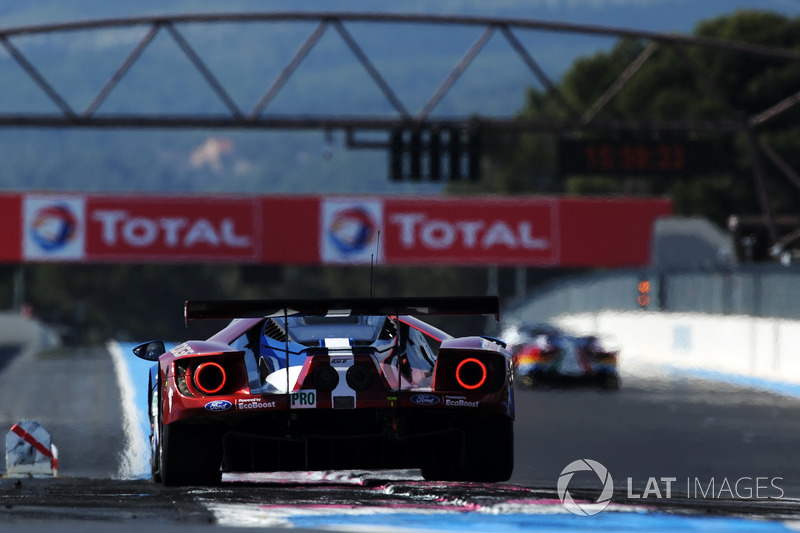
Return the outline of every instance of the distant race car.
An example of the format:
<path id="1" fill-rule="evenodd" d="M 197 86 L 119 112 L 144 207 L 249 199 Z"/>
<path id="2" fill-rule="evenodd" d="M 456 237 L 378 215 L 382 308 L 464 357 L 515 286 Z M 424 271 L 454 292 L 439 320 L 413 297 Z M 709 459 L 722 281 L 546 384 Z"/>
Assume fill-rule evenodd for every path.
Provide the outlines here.
<path id="1" fill-rule="evenodd" d="M 513 422 L 515 413 L 512 360 L 502 341 L 484 335 L 456 338 L 411 315 L 499 314 L 499 300 L 494 297 L 456 297 L 452 298 L 389 298 L 308 300 L 190 301 L 185 304 L 185 320 L 221 318 L 234 320 L 206 341 L 187 341 L 166 352 L 163 341 L 148 342 L 133 348 L 137 357 L 158 362 L 150 371 L 149 394 L 153 480 L 169 485 L 217 484 L 223 472 L 253 472 L 358 469 L 420 469 L 427 480 L 506 481 L 513 470 Z"/>
<path id="2" fill-rule="evenodd" d="M 513 355 L 515 372 L 519 384 L 528 387 L 543 384 L 595 384 L 605 389 L 614 390 L 620 388 L 620 379 L 618 371 L 618 351 L 609 349 L 603 345 L 598 337 L 573 335 L 549 324 L 535 324 L 531 325 L 516 325 L 505 330 L 501 336 L 507 343 Z"/>

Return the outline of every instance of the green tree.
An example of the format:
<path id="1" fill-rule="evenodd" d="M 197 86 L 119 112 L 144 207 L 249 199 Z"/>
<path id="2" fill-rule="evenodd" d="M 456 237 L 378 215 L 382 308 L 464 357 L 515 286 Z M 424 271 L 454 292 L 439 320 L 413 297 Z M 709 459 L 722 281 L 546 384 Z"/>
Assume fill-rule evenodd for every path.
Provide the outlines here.
<path id="1" fill-rule="evenodd" d="M 752 163 L 743 134 L 716 134 L 689 132 L 689 138 L 707 138 L 713 142 L 719 170 L 711 175 L 667 179 L 650 176 L 557 176 L 556 136 L 537 134 L 497 137 L 486 142 L 488 153 L 484 163 L 485 178 L 484 183 L 453 187 L 454 192 L 487 191 L 501 193 L 533 192 L 583 194 L 643 194 L 672 196 L 677 214 L 706 216 L 723 225 L 730 214 L 761 213 L 754 187 Z M 761 112 L 795 93 L 800 85 L 800 62 L 773 59 L 697 46 L 660 44 L 645 64 L 598 114 L 596 119 L 740 119 Z M 570 108 L 584 112 L 613 84 L 628 65 L 644 51 L 649 43 L 623 38 L 611 49 L 577 60 L 558 84 L 560 98 L 536 89 L 529 89 L 525 106 L 517 115 L 530 118 L 565 118 Z M 706 21 L 696 26 L 695 35 L 795 49 L 800 48 L 800 19 L 759 11 L 742 11 Z M 799 129 L 800 111 L 795 109 L 759 127 L 758 134 L 795 169 L 800 168 Z M 769 201 L 776 212 L 792 212 L 800 200 L 800 195 L 773 166 L 766 162 Z M 684 53 L 718 88 L 718 92 L 710 92 L 683 58 Z"/>
<path id="2" fill-rule="evenodd" d="M 211 299 L 264 299 L 368 297 L 371 293 L 380 297 L 409 296 L 457 296 L 486 294 L 486 271 L 480 268 L 423 267 L 405 267 L 331 266 L 295 266 L 188 264 L 93 264 L 35 264 L 25 266 L 25 301 L 32 305 L 35 316 L 57 329 L 66 342 L 81 345 L 95 345 L 110 339 L 141 341 L 153 339 L 178 340 L 186 338 L 206 338 L 223 325 L 218 321 L 195 321 L 186 330 L 183 318 L 183 305 L 186 300 Z M 451 332 L 465 334 L 483 330 L 484 319 L 468 320 L 461 317 L 431 321 Z M 0 270 L 0 301 L 5 309 L 11 306 L 10 288 L 15 267 L 8 266 Z"/>

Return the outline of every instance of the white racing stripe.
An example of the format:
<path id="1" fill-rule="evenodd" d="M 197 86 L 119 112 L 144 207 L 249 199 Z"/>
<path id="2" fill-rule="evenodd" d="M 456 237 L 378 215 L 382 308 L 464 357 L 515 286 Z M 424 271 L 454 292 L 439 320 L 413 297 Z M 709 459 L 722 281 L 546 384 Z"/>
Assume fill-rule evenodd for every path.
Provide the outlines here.
<path id="1" fill-rule="evenodd" d="M 331 365 L 337 372 L 339 376 L 339 381 L 336 387 L 331 392 L 331 398 L 339 398 L 349 397 L 353 399 L 353 408 L 357 407 L 357 396 L 356 391 L 349 386 L 346 380 L 347 371 L 354 365 L 354 357 L 351 346 L 350 339 L 346 338 L 328 338 L 323 341 L 325 346 L 329 351 L 329 356 L 331 360 Z"/>
<path id="2" fill-rule="evenodd" d="M 120 459 L 118 478 L 125 479 L 131 479 L 139 477 L 141 472 L 148 472 L 150 468 L 148 463 L 150 450 L 146 449 L 147 439 L 142 431 L 142 414 L 136 407 L 136 394 L 128 367 L 119 344 L 112 340 L 105 345 L 110 354 L 120 393 L 122 417 L 122 427 L 124 434 L 124 449 Z"/>
<path id="3" fill-rule="evenodd" d="M 325 338 L 324 341 L 324 346 L 330 350 L 345 350 L 350 351 L 351 346 L 349 338 Z"/>

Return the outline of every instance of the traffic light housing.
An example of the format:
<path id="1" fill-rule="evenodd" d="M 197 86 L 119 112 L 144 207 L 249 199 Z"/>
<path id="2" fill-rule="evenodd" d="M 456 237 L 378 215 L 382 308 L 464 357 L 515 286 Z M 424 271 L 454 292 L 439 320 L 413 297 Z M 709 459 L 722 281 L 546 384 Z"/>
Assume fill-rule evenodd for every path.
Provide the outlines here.
<path id="1" fill-rule="evenodd" d="M 456 181 L 465 179 L 475 181 L 480 178 L 481 133 L 477 128 L 448 128 L 407 126 L 392 129 L 389 136 L 389 172 L 391 181 L 418 181 L 422 180 L 437 181 L 441 180 Z"/>

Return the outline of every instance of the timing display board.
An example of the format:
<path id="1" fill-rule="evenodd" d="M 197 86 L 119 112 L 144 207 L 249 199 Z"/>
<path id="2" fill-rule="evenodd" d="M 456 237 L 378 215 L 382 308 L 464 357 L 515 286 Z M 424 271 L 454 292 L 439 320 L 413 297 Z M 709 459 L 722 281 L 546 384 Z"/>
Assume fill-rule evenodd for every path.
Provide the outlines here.
<path id="1" fill-rule="evenodd" d="M 720 165 L 715 158 L 711 143 L 706 141 L 690 140 L 583 140 L 561 139 L 559 143 L 559 174 L 564 175 L 684 175 L 707 174 L 719 169 Z"/>

